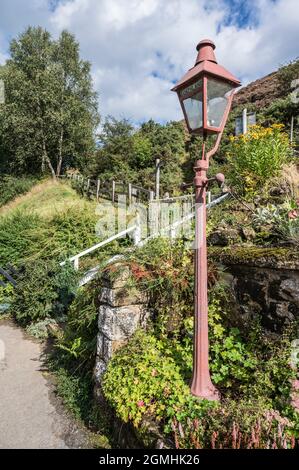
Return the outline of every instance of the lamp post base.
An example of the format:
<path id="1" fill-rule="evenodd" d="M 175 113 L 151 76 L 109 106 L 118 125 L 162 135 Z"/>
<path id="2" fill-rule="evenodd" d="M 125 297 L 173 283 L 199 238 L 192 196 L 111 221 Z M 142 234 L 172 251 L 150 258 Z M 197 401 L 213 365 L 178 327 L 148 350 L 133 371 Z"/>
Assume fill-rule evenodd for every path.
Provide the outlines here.
<path id="1" fill-rule="evenodd" d="M 219 392 L 216 388 L 212 383 L 209 385 L 203 388 L 201 388 L 192 383 L 190 388 L 191 392 L 192 395 L 202 399 L 206 399 L 212 401 L 219 401 L 221 397 Z"/>

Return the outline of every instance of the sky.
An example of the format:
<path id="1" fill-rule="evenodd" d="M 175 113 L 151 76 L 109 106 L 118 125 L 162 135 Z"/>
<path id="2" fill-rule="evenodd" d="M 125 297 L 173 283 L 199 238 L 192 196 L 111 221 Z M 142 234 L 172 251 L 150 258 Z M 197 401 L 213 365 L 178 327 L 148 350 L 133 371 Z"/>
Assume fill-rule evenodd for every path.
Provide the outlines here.
<path id="1" fill-rule="evenodd" d="M 25 0 L 0 0 L 0 63 L 4 63 L 9 56 L 9 42 L 30 25 L 45 27 L 56 39 L 64 28 L 73 33 L 80 44 L 81 58 L 91 61 L 94 86 L 99 94 L 99 110 L 103 120 L 108 114 L 118 118 L 127 118 L 136 124 L 151 118 L 160 122 L 181 119 L 182 115 L 176 95 L 170 89 L 194 63 L 196 56 L 196 45 L 203 38 L 212 39 L 216 45 L 216 55 L 218 62 L 240 79 L 244 85 L 275 70 L 280 66 L 299 56 L 299 0 Z"/>

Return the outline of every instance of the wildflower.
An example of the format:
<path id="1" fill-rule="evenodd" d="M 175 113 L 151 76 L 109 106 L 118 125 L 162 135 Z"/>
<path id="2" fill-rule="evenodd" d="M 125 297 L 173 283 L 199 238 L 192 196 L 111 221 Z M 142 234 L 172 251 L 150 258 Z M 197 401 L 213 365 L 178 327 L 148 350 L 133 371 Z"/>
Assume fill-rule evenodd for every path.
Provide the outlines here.
<path id="1" fill-rule="evenodd" d="M 295 411 L 299 412 L 299 380 L 294 380 L 293 379 L 292 384 L 291 403 Z"/>
<path id="2" fill-rule="evenodd" d="M 298 216 L 299 215 L 297 210 L 294 209 L 290 211 L 289 210 L 288 215 L 289 219 L 296 219 Z"/>
<path id="3" fill-rule="evenodd" d="M 145 406 L 145 404 L 143 400 L 139 400 L 137 403 L 137 406 L 141 408 L 141 407 Z"/>

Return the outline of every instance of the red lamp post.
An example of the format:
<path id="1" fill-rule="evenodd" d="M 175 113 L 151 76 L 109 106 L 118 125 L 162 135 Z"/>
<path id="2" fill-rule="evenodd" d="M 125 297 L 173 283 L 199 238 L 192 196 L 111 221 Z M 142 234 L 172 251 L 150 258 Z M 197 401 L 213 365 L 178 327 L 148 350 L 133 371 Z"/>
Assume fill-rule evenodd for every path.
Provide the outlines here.
<path id="1" fill-rule="evenodd" d="M 203 135 L 202 156 L 196 161 L 194 169 L 195 173 L 194 183 L 195 189 L 195 200 L 196 204 L 195 215 L 196 226 L 195 231 L 195 311 L 193 361 L 193 373 L 191 387 L 191 393 L 198 397 L 213 400 L 218 400 L 220 396 L 218 391 L 211 382 L 208 357 L 209 348 L 208 337 L 208 308 L 207 285 L 207 259 L 206 236 L 206 193 L 208 184 L 207 173 L 210 157 L 215 154 L 218 148 L 230 109 L 235 89 L 241 82 L 225 69 L 217 63 L 214 52 L 215 46 L 212 41 L 205 39 L 200 42 L 197 47 L 198 54 L 195 64 L 171 90 L 177 92 L 188 129 L 191 134 Z M 214 147 L 206 153 L 205 146 L 206 139 L 208 134 L 218 134 Z"/>

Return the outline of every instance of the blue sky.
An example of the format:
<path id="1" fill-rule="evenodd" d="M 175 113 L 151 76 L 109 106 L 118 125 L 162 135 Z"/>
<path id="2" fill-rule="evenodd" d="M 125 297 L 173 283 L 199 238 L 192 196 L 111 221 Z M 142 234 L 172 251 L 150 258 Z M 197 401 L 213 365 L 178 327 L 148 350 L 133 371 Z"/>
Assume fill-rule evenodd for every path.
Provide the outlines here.
<path id="1" fill-rule="evenodd" d="M 47 28 L 56 38 L 63 29 L 71 31 L 80 42 L 82 57 L 92 62 L 92 71 L 95 87 L 99 93 L 101 116 L 111 114 L 117 117 L 128 117 L 135 123 L 151 118 L 160 121 L 182 118 L 175 94 L 170 92 L 172 85 L 194 62 L 196 55 L 195 47 L 199 40 L 208 37 L 216 42 L 216 54 L 218 61 L 238 77 L 245 84 L 274 70 L 280 65 L 299 56 L 299 0 L 26 0 L 1 0 L 0 23 L 0 62 L 4 63 L 9 54 L 8 49 L 9 41 L 29 25 L 40 25 Z"/>

